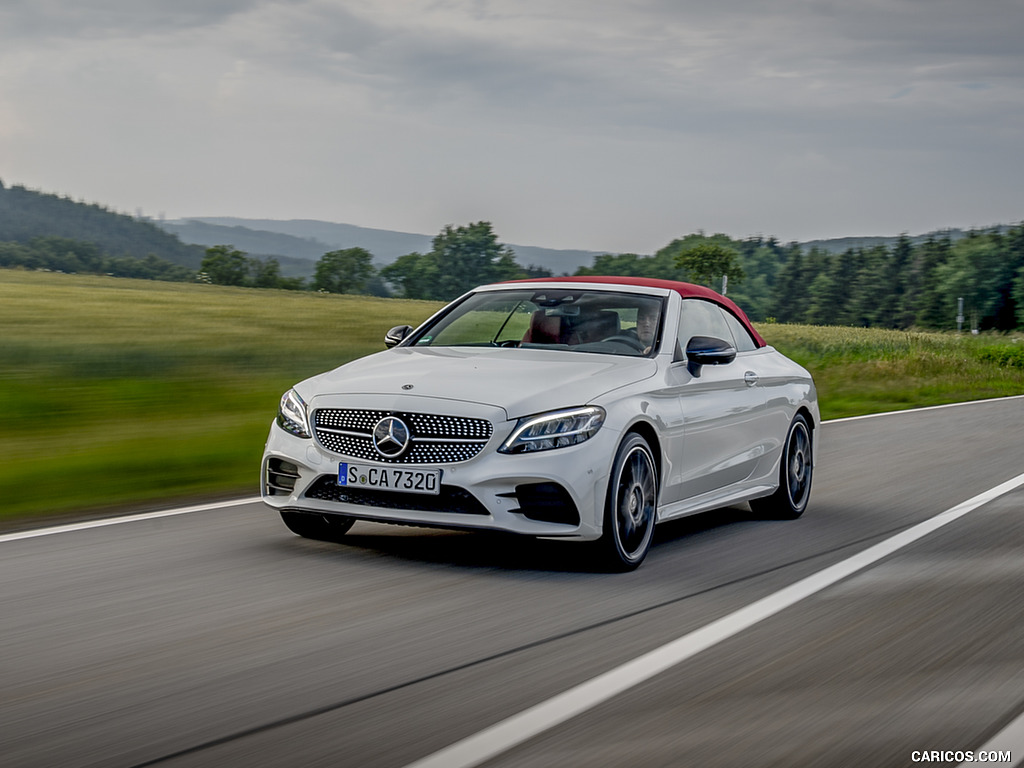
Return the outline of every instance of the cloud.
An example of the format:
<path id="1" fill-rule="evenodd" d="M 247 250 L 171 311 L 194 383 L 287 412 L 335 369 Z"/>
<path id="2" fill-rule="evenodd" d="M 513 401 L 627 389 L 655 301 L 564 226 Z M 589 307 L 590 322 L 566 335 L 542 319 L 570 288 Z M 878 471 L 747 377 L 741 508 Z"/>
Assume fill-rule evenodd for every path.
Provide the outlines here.
<path id="1" fill-rule="evenodd" d="M 949 0 L 720 0 L 714 3 L 674 0 L 313 0 L 8 0 L 0 11 L 0 103 L 4 108 L 0 155 L 11 159 L 4 179 L 45 186 L 117 205 L 169 208 L 172 215 L 245 215 L 314 217 L 430 232 L 468 216 L 517 223 L 516 241 L 603 248 L 613 239 L 628 251 L 658 246 L 626 243 L 641 231 L 676 237 L 681 227 L 769 232 L 813 219 L 879 227 L 915 209 L 941 227 L 957 205 L 994 211 L 983 220 L 998 220 L 1022 191 L 1013 168 L 1024 129 L 1024 55 L 1016 35 L 1024 25 L 1024 5 L 1017 0 L 988 0 L 980 6 Z"/>
<path id="2" fill-rule="evenodd" d="M 175 30 L 202 27 L 221 22 L 235 14 L 244 12 L 260 5 L 260 0 L 148 0 L 6 0 L 0 14 L 0 38 L 12 42 L 35 44 L 41 41 L 63 39 L 116 39 L 138 34 L 162 35 Z"/>

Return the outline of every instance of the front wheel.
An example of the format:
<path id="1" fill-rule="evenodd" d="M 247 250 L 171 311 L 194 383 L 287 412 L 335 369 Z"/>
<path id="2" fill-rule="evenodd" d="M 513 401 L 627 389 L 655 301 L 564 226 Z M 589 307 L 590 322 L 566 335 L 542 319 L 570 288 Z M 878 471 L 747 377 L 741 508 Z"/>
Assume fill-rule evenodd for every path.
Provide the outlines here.
<path id="1" fill-rule="evenodd" d="M 632 432 L 619 447 L 613 467 L 606 499 L 603 533 L 598 545 L 602 566 L 613 571 L 628 571 L 636 569 L 646 557 L 652 542 L 656 516 L 658 485 L 658 468 L 652 452 L 646 440 L 638 434 Z"/>
<path id="2" fill-rule="evenodd" d="M 791 424 L 785 443 L 780 463 L 779 487 L 773 495 L 749 501 L 752 511 L 759 517 L 778 520 L 799 518 L 805 510 L 810 496 L 813 467 L 812 440 L 810 427 L 804 415 L 797 414 Z"/>
<path id="3" fill-rule="evenodd" d="M 297 512 L 284 510 L 280 512 L 284 524 L 294 533 L 305 538 L 321 541 L 337 543 L 353 525 L 355 520 L 349 517 L 337 515 L 323 515 L 316 513 Z"/>

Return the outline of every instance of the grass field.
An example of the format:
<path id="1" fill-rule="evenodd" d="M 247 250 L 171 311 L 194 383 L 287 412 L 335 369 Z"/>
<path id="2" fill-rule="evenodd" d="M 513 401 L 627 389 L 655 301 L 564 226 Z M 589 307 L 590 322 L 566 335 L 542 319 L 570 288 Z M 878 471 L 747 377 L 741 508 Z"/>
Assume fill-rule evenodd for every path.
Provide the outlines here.
<path id="1" fill-rule="evenodd" d="M 0 400 L 4 405 L 4 426 L 0 433 L 0 516 L 9 518 L 129 504 L 152 505 L 211 494 L 256 494 L 259 457 L 281 393 L 298 380 L 383 348 L 383 333 L 395 324 L 417 324 L 439 307 L 434 303 L 0 270 Z M 978 337 L 768 324 L 759 328 L 768 341 L 815 373 L 824 418 L 1013 394 L 1024 394 L 1024 341 L 1003 337 Z"/>

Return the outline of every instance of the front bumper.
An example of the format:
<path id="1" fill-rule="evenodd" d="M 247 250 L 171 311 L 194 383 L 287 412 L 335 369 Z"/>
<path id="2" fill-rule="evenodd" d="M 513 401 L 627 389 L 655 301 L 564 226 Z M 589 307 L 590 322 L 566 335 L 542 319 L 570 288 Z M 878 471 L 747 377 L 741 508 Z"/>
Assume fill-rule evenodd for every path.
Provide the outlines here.
<path id="1" fill-rule="evenodd" d="M 516 425 L 499 409 L 475 406 L 472 415 L 490 420 L 494 429 L 484 448 L 472 460 L 428 465 L 441 471 L 441 493 L 436 496 L 365 489 L 357 490 L 337 485 L 338 464 L 345 461 L 366 465 L 367 460 L 331 451 L 315 438 L 298 438 L 272 423 L 261 466 L 261 491 L 264 502 L 275 509 L 344 515 L 364 520 L 435 527 L 496 530 L 538 537 L 594 539 L 601 535 L 605 493 L 617 435 L 603 427 L 592 439 L 578 445 L 533 453 L 509 455 L 496 452 Z M 401 403 L 401 410 L 449 414 L 454 406 L 451 401 L 427 402 L 419 401 Z M 369 407 L 360 398 L 355 407 Z M 348 397 L 343 407 L 354 406 Z M 396 404 L 389 403 L 385 407 L 398 409 Z"/>

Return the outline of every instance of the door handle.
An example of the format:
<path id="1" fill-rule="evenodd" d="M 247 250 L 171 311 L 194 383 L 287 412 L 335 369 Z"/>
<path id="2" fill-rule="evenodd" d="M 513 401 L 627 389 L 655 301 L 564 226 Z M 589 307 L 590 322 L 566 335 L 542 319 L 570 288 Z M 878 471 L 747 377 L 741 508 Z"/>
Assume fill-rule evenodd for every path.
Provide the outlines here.
<path id="1" fill-rule="evenodd" d="M 759 378 L 755 372 L 751 371 L 746 371 L 744 375 L 744 382 L 749 386 L 753 386 L 758 382 Z"/>

